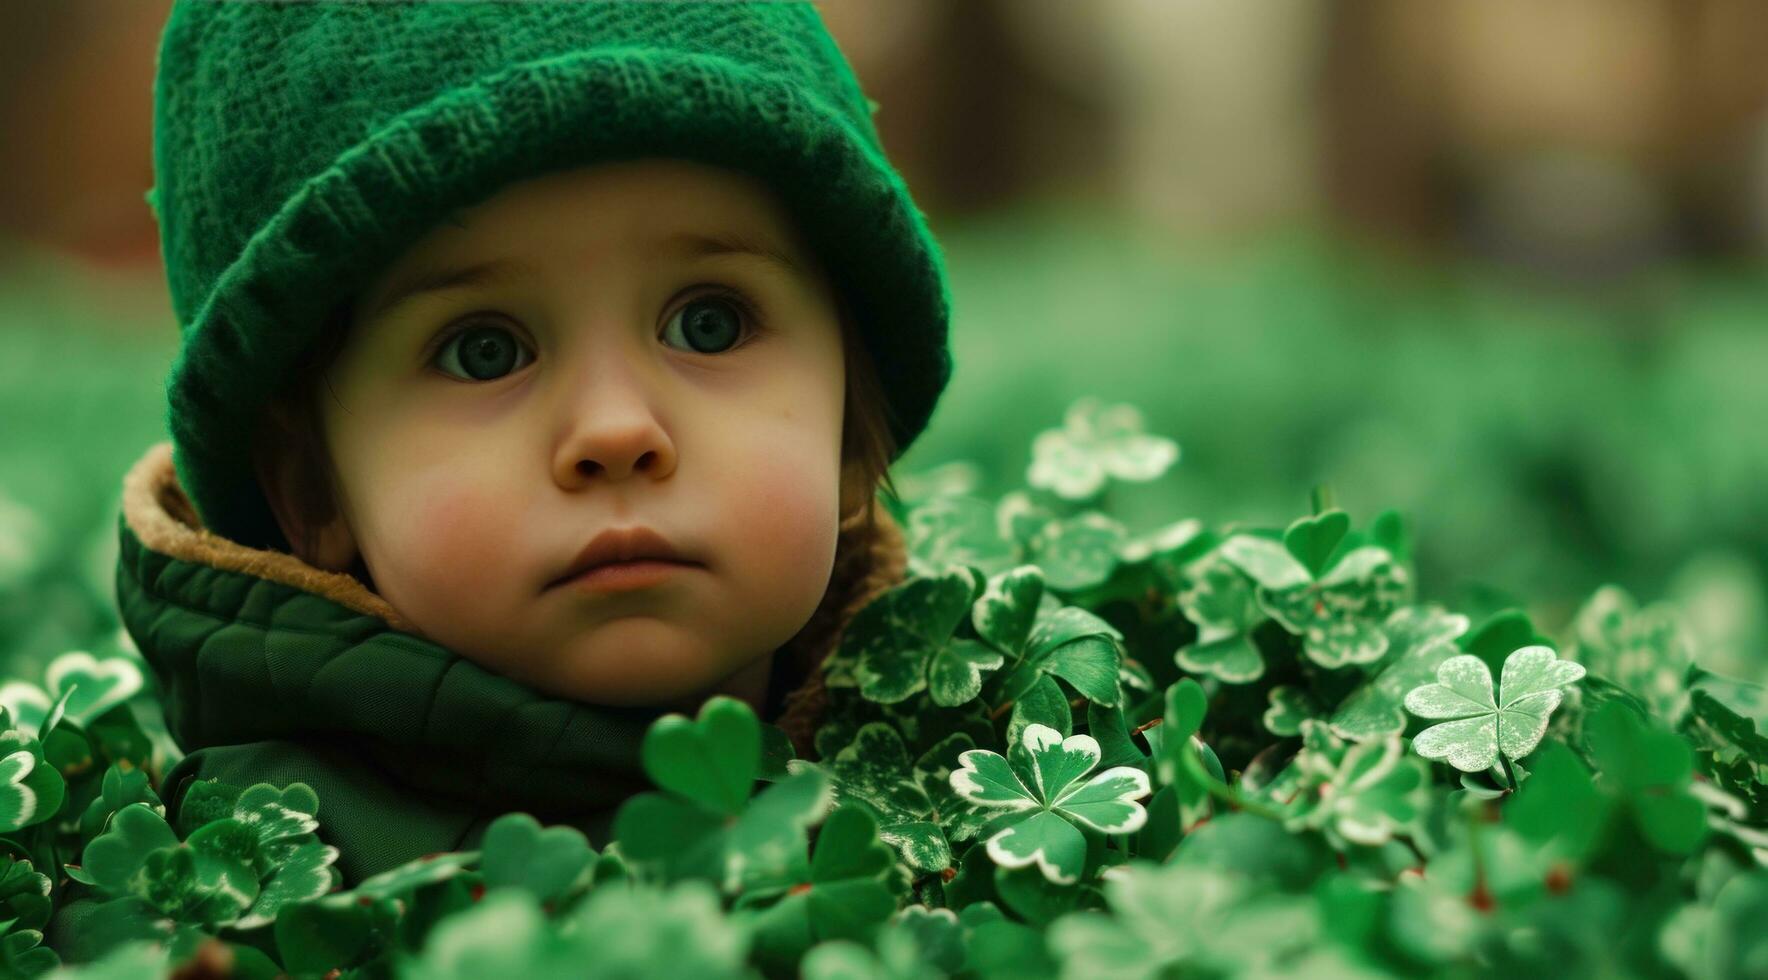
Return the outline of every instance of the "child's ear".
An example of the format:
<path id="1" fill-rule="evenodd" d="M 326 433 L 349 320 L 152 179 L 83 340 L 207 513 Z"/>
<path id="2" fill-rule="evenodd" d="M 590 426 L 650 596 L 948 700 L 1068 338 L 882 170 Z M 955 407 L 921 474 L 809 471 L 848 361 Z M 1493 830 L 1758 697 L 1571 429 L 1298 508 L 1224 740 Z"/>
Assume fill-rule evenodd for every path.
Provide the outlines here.
<path id="1" fill-rule="evenodd" d="M 348 572 L 359 557 L 354 537 L 340 511 L 328 500 L 316 500 L 315 495 L 324 484 L 316 480 L 310 466 L 296 458 L 299 454 L 277 447 L 256 452 L 254 461 L 260 487 L 279 527 L 295 555 L 314 567 L 331 571 Z"/>

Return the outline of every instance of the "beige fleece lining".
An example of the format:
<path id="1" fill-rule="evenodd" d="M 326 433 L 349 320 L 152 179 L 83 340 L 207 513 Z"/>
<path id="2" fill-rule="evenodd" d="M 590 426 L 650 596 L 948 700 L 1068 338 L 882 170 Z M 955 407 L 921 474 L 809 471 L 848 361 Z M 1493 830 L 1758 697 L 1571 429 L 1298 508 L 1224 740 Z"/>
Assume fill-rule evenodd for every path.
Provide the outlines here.
<path id="1" fill-rule="evenodd" d="M 395 629 L 421 636 L 422 632 L 381 597 L 347 574 L 319 569 L 288 553 L 248 547 L 204 529 L 195 509 L 179 485 L 170 441 L 153 445 L 125 476 L 122 505 L 125 521 L 146 548 L 177 559 L 270 580 L 321 596 L 354 611 L 380 618 Z"/>

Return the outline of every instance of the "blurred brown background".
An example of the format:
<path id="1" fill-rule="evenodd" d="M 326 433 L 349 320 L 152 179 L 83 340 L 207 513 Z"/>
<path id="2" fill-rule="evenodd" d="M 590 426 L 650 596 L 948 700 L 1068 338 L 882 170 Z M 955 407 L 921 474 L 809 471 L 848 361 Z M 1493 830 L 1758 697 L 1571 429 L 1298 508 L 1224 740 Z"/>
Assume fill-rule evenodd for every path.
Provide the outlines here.
<path id="1" fill-rule="evenodd" d="M 1554 278 L 1583 282 L 1675 253 L 1757 260 L 1768 243 L 1768 37 L 1754 0 L 1453 0 L 1425 5 L 1397 0 L 1274 3 L 1025 0 L 825 0 L 817 5 L 881 111 L 875 116 L 888 149 L 928 213 L 950 221 L 1040 198 L 1075 199 L 1144 215 L 1176 236 L 1243 235 L 1273 223 L 1323 219 L 1352 233 L 1412 248 L 1472 253 Z M 157 234 L 140 195 L 151 185 L 151 77 L 167 0 L 60 0 L 0 6 L 0 123 L 8 135 L 7 178 L 0 186 L 0 232 L 105 269 L 157 279 Z"/>

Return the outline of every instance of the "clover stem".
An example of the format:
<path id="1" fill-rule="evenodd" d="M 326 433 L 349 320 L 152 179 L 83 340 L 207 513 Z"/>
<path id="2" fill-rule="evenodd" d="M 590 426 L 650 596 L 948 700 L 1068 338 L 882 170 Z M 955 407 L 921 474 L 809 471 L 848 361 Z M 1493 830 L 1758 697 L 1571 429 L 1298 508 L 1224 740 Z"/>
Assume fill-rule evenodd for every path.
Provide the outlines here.
<path id="1" fill-rule="evenodd" d="M 1416 842 L 1410 835 L 1396 834 L 1393 839 L 1401 843 L 1409 849 L 1419 862 L 1419 867 L 1422 868 L 1428 864 L 1428 859 Z"/>
<path id="2" fill-rule="evenodd" d="M 990 713 L 988 718 L 992 721 L 997 720 L 1011 708 L 1015 700 L 1009 699 L 996 706 Z"/>
<path id="3" fill-rule="evenodd" d="M 1243 796 L 1233 787 L 1217 779 L 1205 769 L 1200 759 L 1192 752 L 1185 756 L 1184 766 L 1194 778 L 1200 780 L 1211 795 L 1221 800 L 1232 808 L 1279 822 L 1283 821 L 1283 815 L 1277 811 Z"/>
<path id="4" fill-rule="evenodd" d="M 1500 752 L 1500 758 L 1509 788 L 1508 792 L 1515 792 L 1518 787 L 1517 781 L 1508 758 Z"/>

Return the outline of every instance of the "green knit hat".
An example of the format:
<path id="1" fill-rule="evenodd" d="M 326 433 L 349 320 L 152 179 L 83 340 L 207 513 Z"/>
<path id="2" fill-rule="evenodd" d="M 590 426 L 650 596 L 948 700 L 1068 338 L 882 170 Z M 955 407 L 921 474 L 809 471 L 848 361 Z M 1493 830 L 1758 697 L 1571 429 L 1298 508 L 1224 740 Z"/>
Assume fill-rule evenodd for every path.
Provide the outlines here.
<path id="1" fill-rule="evenodd" d="M 266 400 L 315 338 L 325 316 L 451 212 L 486 200 L 507 183 L 596 162 L 663 155 L 720 166 L 758 177 L 775 190 L 847 302 L 883 382 L 900 455 L 925 427 L 953 368 L 947 346 L 950 295 L 941 251 L 877 138 L 869 102 L 811 2 L 307 3 L 178 0 L 161 37 L 154 94 L 154 207 L 182 346 L 168 379 L 168 422 L 179 479 L 208 529 L 252 547 L 288 548 L 256 481 L 248 443 Z"/>

